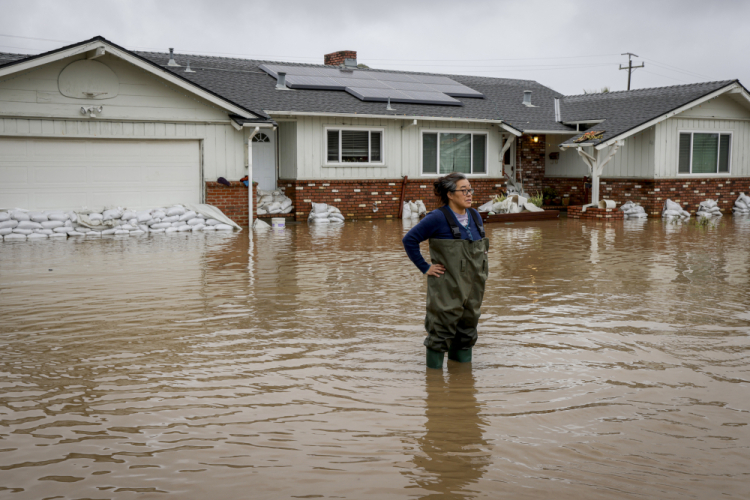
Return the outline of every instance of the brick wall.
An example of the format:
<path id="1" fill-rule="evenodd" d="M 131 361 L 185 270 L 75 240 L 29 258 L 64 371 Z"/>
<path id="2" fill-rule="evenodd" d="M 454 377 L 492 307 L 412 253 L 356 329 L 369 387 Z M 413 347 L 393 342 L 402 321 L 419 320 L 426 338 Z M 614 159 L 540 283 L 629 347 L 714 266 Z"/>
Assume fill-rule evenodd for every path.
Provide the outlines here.
<path id="1" fill-rule="evenodd" d="M 516 162 L 516 178 L 522 180 L 526 192 L 532 195 L 542 191 L 545 177 L 545 151 L 546 135 L 538 135 L 538 142 L 533 141 L 533 135 L 523 135 L 517 139 L 516 150 L 517 155 Z"/>
<path id="2" fill-rule="evenodd" d="M 666 179 L 662 180 L 646 179 L 623 179 L 605 178 L 600 180 L 600 199 L 610 199 L 616 201 L 618 207 L 629 200 L 641 205 L 650 216 L 660 216 L 665 200 L 669 199 L 683 206 L 688 212 L 695 213 L 700 202 L 710 199 L 718 200 L 719 206 L 724 213 L 730 213 L 733 205 L 740 192 L 750 192 L 750 178 L 714 178 Z M 583 199 L 583 181 L 579 178 L 545 178 L 544 185 L 555 188 L 560 195 L 569 194 L 571 206 L 589 203 L 590 199 Z"/>
<path id="3" fill-rule="evenodd" d="M 229 187 L 216 182 L 206 182 L 206 203 L 217 207 L 228 217 L 241 226 L 248 226 L 248 189 L 240 181 L 233 181 Z M 255 207 L 257 198 L 254 188 L 253 191 L 254 198 L 253 203 Z M 258 183 L 253 183 L 256 188 Z"/>
<path id="4" fill-rule="evenodd" d="M 582 211 L 582 206 L 569 206 L 567 211 L 568 217 L 578 219 L 622 220 L 624 219 L 624 213 L 617 208 L 613 209 L 587 208 L 585 212 Z"/>
<path id="5" fill-rule="evenodd" d="M 357 51 L 345 50 L 343 51 L 339 51 L 327 54 L 324 55 L 324 65 L 337 66 L 344 64 L 345 59 L 357 59 Z"/>
<path id="6" fill-rule="evenodd" d="M 330 204 L 339 208 L 346 217 L 362 219 L 398 218 L 399 205 L 403 183 L 403 179 L 383 179 L 381 180 L 307 180 L 279 180 L 278 186 L 285 188 L 285 194 L 293 200 L 297 220 L 305 220 L 309 214 L 312 202 Z M 429 211 L 443 205 L 433 194 L 433 183 L 436 178 L 421 178 L 407 181 L 405 201 L 422 200 Z M 471 179 L 472 186 L 476 191 L 474 197 L 475 207 L 486 202 L 504 188 L 504 179 L 493 178 L 491 179 Z M 378 208 L 377 212 L 372 211 L 374 206 Z"/>

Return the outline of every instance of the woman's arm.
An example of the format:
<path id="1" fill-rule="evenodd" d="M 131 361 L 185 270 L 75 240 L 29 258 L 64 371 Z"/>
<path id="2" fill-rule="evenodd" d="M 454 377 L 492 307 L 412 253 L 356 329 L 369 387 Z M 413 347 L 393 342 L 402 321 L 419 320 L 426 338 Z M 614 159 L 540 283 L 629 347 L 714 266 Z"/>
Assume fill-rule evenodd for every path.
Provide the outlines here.
<path id="1" fill-rule="evenodd" d="M 402 241 L 407 255 L 422 273 L 426 273 L 433 276 L 438 276 L 438 270 L 441 275 L 444 271 L 444 267 L 436 264 L 432 266 L 426 262 L 421 253 L 419 246 L 421 242 L 427 240 L 440 230 L 440 218 L 444 219 L 443 213 L 435 210 L 428 214 L 425 218 L 410 230 L 405 236 Z M 437 265 L 442 269 L 434 269 Z"/>

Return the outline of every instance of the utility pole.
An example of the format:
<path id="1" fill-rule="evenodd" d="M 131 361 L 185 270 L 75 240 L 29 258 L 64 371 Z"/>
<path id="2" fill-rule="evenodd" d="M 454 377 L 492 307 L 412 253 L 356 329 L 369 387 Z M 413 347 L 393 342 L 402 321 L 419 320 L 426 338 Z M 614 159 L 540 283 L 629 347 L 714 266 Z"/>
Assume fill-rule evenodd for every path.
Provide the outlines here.
<path id="1" fill-rule="evenodd" d="M 633 70 L 637 68 L 641 68 L 645 67 L 645 63 L 643 63 L 639 66 L 633 66 L 631 57 L 640 57 L 635 54 L 627 52 L 620 55 L 628 55 L 629 61 L 627 68 L 620 65 L 620 70 L 628 70 L 628 80 L 627 89 L 629 92 L 631 85 L 631 75 Z"/>

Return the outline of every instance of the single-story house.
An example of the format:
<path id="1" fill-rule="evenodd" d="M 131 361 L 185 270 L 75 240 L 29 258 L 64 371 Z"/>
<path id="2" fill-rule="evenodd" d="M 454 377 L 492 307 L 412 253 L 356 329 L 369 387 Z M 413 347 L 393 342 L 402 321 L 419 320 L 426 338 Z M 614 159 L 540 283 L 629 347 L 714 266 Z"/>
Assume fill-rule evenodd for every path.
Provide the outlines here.
<path id="1" fill-rule="evenodd" d="M 705 198 L 720 196 L 726 208 L 750 182 L 750 97 L 738 81 L 730 81 L 568 97 L 534 81 L 370 69 L 357 64 L 354 50 L 326 54 L 323 66 L 195 55 L 130 51 L 98 36 L 89 40 L 34 56 L 0 53 L 0 207 L 16 206 L 35 209 L 112 205 L 142 207 L 181 202 L 206 202 L 217 206 L 239 223 L 248 223 L 248 191 L 238 180 L 249 173 L 262 189 L 283 188 L 294 203 L 297 217 L 306 217 L 311 201 L 336 204 L 351 218 L 397 217 L 401 196 L 436 207 L 430 184 L 440 174 L 458 169 L 468 174 L 481 203 L 505 186 L 504 173 L 522 182 L 529 193 L 552 187 L 573 203 L 584 204 L 584 175 L 601 180 L 601 197 L 641 202 L 653 214 L 667 196 L 693 209 Z M 229 188 L 215 181 L 221 176 L 232 182 Z"/>

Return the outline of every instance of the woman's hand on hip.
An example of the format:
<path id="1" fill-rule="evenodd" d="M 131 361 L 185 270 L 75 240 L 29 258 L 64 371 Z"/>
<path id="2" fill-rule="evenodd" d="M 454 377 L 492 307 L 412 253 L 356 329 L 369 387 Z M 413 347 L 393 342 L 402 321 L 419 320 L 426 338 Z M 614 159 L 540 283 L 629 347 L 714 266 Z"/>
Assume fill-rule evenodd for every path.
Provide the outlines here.
<path id="1" fill-rule="evenodd" d="M 441 277 L 444 273 L 445 272 L 445 268 L 443 265 L 439 264 L 432 264 L 428 270 L 425 274 L 429 276 Z"/>

